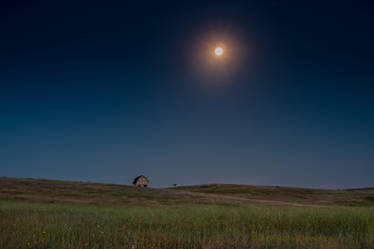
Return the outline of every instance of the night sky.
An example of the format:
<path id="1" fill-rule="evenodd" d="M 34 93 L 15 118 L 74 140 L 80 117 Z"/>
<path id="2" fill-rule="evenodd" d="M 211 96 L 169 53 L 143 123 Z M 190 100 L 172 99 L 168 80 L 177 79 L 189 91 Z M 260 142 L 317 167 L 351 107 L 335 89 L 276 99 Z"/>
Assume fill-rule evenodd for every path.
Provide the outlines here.
<path id="1" fill-rule="evenodd" d="M 43 178 L 129 184 L 139 173 L 148 176 L 153 187 L 189 184 L 226 183 L 334 188 L 368 187 L 374 185 L 374 6 L 372 1 L 174 1 L 167 2 L 117 1 L 17 1 L 0 2 L 0 176 Z M 211 51 L 218 42 L 225 43 L 227 57 L 218 62 Z"/>

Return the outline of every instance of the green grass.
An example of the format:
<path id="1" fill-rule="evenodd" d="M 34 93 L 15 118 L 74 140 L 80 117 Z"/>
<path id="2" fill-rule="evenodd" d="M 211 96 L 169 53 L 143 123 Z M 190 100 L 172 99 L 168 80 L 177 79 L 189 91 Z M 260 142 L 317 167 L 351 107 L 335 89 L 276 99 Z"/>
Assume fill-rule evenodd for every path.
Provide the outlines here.
<path id="1" fill-rule="evenodd" d="M 77 249 L 123 249 L 227 249 L 231 248 L 244 249 L 284 249 L 289 248 L 322 249 L 374 249 L 374 222 L 373 189 L 345 190 L 326 190 L 238 185 L 212 185 L 190 186 L 165 189 L 142 189 L 121 185 L 10 178 L 0 178 L 0 249 Z"/>
<path id="2" fill-rule="evenodd" d="M 143 207 L 115 207 L 73 204 L 47 204 L 6 202 L 2 201 L 0 205 L 0 249 L 33 248 L 142 248 L 146 249 L 157 248 L 173 249 L 178 248 L 374 248 L 374 208 L 315 208 L 255 205 L 225 206 L 210 205 L 167 208 Z"/>

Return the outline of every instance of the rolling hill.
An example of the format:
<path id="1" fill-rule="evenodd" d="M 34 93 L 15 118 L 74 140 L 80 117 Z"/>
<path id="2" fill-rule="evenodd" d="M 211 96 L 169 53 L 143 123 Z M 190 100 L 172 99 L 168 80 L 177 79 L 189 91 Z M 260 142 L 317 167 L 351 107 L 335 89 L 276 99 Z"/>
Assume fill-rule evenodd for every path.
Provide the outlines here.
<path id="1" fill-rule="evenodd" d="M 107 184 L 86 182 L 79 182 L 52 180 L 16 178 L 0 177 L 0 200 L 23 200 L 33 202 L 44 202 L 53 203 L 57 202 L 72 203 L 88 203 L 109 205 L 150 206 L 165 206 L 185 204 L 223 204 L 260 203 L 279 205 L 324 206 L 332 205 L 343 206 L 374 206 L 374 188 L 358 189 L 336 190 L 283 187 L 220 184 L 213 184 L 177 187 L 160 189 L 152 188 L 148 188 L 144 189 L 126 185 Z"/>

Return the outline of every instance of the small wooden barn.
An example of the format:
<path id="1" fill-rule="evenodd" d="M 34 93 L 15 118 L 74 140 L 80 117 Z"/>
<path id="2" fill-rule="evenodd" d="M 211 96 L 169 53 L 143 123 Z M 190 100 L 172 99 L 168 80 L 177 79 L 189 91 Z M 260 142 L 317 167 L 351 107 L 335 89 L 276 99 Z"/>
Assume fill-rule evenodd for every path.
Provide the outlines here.
<path id="1" fill-rule="evenodd" d="M 138 187 L 148 187 L 149 183 L 149 180 L 143 175 L 139 175 L 141 176 L 136 177 L 133 182 L 134 185 Z"/>

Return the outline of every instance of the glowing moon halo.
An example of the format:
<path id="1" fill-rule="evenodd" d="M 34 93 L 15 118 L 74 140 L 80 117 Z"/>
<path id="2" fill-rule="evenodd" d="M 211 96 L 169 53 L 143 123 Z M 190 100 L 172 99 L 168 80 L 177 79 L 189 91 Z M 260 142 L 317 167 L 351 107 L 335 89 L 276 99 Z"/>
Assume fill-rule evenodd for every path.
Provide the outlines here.
<path id="1" fill-rule="evenodd" d="M 224 51 L 223 52 L 223 48 L 222 47 L 218 47 L 216 48 L 215 48 L 214 52 L 216 56 L 222 56 Z"/>

